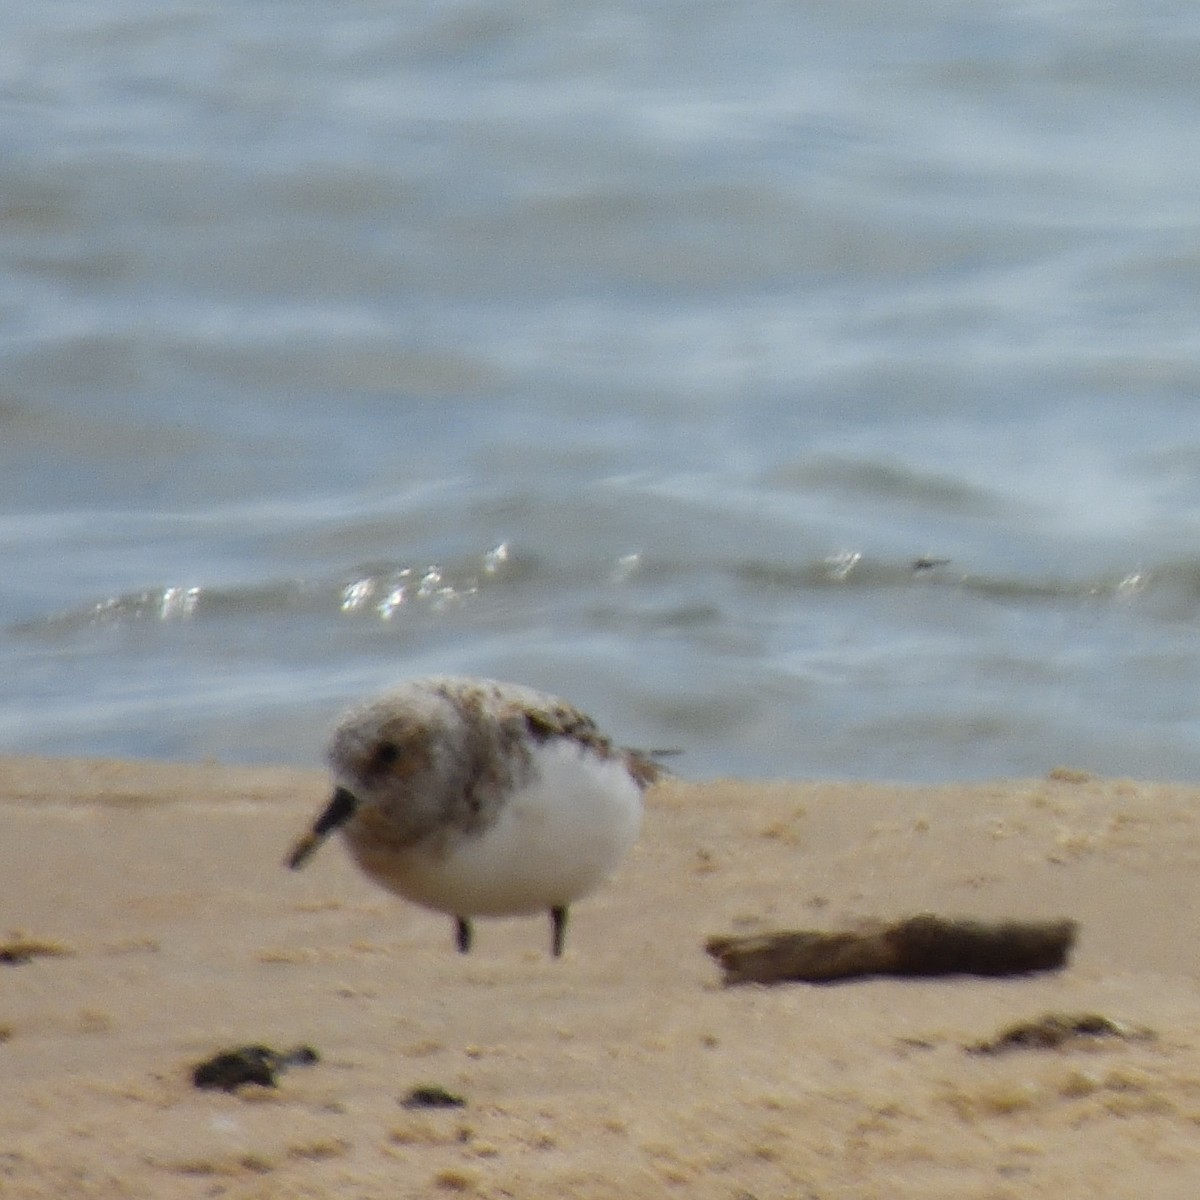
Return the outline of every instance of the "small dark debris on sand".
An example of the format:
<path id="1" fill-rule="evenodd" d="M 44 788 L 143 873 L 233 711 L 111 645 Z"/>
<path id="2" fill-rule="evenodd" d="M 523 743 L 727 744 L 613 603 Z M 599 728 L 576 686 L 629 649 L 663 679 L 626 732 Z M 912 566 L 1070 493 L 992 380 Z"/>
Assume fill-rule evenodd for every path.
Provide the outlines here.
<path id="1" fill-rule="evenodd" d="M 1072 1043 L 1086 1044 L 1101 1039 L 1112 1038 L 1129 1041 L 1146 1041 L 1155 1039 L 1155 1033 L 1147 1028 L 1112 1019 L 1096 1013 L 1069 1014 L 1051 1012 L 1033 1020 L 1016 1023 L 1004 1029 L 994 1037 L 964 1047 L 968 1053 L 995 1054 L 1018 1049 L 1057 1049 Z"/>
<path id="2" fill-rule="evenodd" d="M 291 1066 L 311 1065 L 320 1060 L 317 1052 L 309 1046 L 299 1046 L 288 1052 L 280 1052 L 263 1045 L 247 1045 L 220 1052 L 193 1068 L 193 1083 L 196 1088 L 233 1091 L 240 1086 L 251 1083 L 269 1087 L 277 1087 L 277 1076 Z"/>
<path id="3" fill-rule="evenodd" d="M 927 913 L 889 924 L 875 923 L 853 931 L 783 931 L 751 936 L 713 936 L 706 943 L 706 952 L 721 964 L 724 984 L 797 981 L 819 983 L 872 976 L 933 977 L 957 974 L 1004 976 L 1059 969 L 1065 965 L 1076 936 L 1076 922 L 1067 919 L 1044 922 L 989 922 L 940 918 Z"/>
<path id="4" fill-rule="evenodd" d="M 438 1085 L 423 1085 L 412 1088 L 401 1102 L 402 1106 L 409 1109 L 438 1108 L 456 1108 L 465 1107 L 466 1098 L 450 1092 Z"/>
<path id="5" fill-rule="evenodd" d="M 21 936 L 15 936 L 4 942 L 0 942 L 0 964 L 13 965 L 23 965 L 38 957 L 63 957 L 73 955 L 74 951 L 69 947 L 61 943 L 29 938 Z"/>

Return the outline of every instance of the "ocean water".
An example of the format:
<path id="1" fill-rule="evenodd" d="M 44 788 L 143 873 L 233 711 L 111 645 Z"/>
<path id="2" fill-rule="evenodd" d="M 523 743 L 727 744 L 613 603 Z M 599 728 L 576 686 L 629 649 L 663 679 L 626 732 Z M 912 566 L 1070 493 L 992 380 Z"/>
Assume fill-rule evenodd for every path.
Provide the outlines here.
<path id="1" fill-rule="evenodd" d="M 645 0 L 231 3 L 227 0 L 66 0 L 0 7 L 0 751 L 317 764 L 324 730 L 344 704 L 415 673 L 479 672 L 560 691 L 630 744 L 678 749 L 680 774 L 926 780 L 1038 774 L 1058 764 L 1124 775 L 1200 779 L 1200 11 L 1190 4 L 1121 1 Z"/>

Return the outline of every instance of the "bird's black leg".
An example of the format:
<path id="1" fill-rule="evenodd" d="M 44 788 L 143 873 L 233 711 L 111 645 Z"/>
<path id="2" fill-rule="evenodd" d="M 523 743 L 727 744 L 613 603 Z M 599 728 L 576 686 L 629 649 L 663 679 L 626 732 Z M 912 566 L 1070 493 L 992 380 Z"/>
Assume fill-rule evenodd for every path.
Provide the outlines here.
<path id="1" fill-rule="evenodd" d="M 464 954 L 469 952 L 472 944 L 473 930 L 470 920 L 462 917 L 456 917 L 456 943 L 458 951 Z"/>
<path id="2" fill-rule="evenodd" d="M 566 928 L 568 919 L 568 907 L 564 905 L 551 908 L 550 913 L 552 925 L 552 953 L 554 957 L 561 957 L 564 948 Z"/>

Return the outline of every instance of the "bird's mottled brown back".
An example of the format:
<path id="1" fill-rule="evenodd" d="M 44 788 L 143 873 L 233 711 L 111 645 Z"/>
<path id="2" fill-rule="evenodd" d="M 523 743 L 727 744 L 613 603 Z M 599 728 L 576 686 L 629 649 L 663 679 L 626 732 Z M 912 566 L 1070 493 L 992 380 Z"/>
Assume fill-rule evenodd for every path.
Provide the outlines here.
<path id="1" fill-rule="evenodd" d="M 557 738 L 572 741 L 599 758 L 623 761 L 634 781 L 644 789 L 666 775 L 663 766 L 647 753 L 617 746 L 600 731 L 593 719 L 562 699 L 528 689 L 521 689 L 480 681 L 478 687 L 469 689 L 456 688 L 445 693 L 465 714 L 485 711 L 495 719 L 504 732 L 502 741 L 509 743 L 514 753 L 518 753 L 527 735 L 539 744 Z"/>

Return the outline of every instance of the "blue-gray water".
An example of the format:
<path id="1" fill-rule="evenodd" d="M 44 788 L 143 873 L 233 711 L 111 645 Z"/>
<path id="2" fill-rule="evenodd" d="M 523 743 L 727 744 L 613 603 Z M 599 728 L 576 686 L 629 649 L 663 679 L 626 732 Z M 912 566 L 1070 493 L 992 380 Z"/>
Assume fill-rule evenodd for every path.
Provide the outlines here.
<path id="1" fill-rule="evenodd" d="M 322 732 L 343 703 L 405 676 L 432 671 L 487 673 L 561 691 L 628 742 L 682 749 L 681 773 L 927 779 L 1039 773 L 1058 763 L 1121 774 L 1200 779 L 1200 10 L 1188 3 L 607 0 L 410 3 L 69 0 L 0 8 L 0 750 L 317 763 Z"/>

